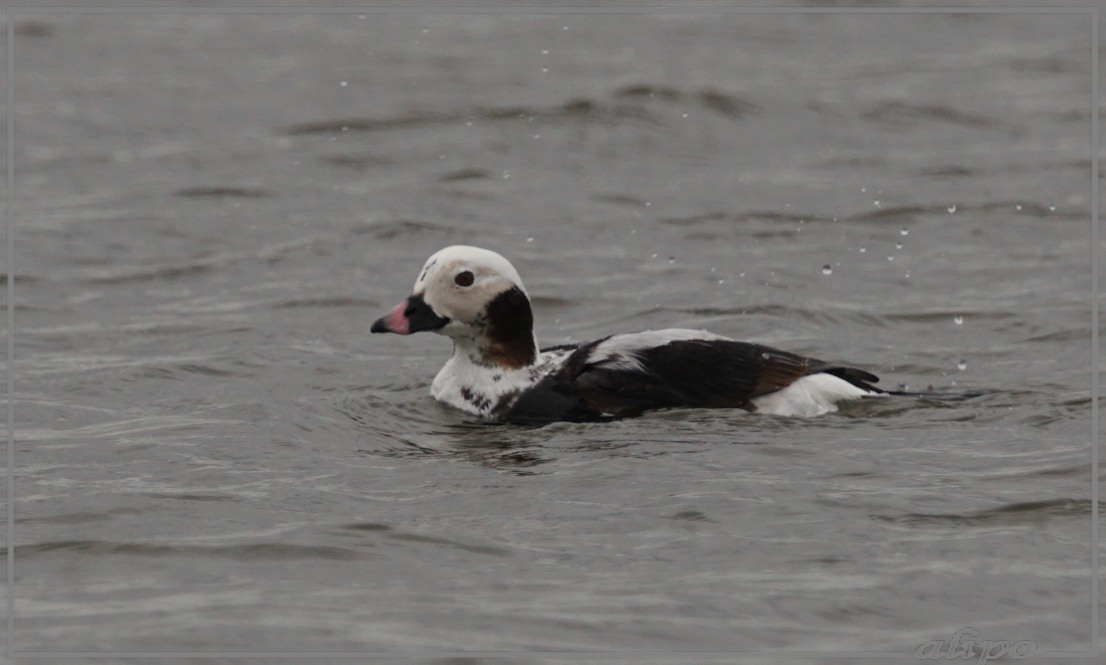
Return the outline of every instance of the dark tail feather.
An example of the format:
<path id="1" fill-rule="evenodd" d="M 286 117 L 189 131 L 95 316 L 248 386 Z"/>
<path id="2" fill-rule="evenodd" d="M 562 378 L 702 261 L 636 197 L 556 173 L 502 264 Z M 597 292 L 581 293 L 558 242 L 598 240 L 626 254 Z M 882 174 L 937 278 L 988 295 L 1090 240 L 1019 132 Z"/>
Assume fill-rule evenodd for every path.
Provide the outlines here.
<path id="1" fill-rule="evenodd" d="M 826 367 L 817 369 L 816 373 L 827 373 L 842 379 L 859 388 L 873 392 L 882 393 L 888 392 L 872 385 L 880 380 L 877 376 L 866 371 L 851 367 L 839 366 L 835 367 Z"/>
<path id="2" fill-rule="evenodd" d="M 937 390 L 931 386 L 924 391 L 889 390 L 880 388 L 872 385 L 879 381 L 878 377 L 861 369 L 844 366 L 820 367 L 813 371 L 828 373 L 844 380 L 859 388 L 873 392 L 896 396 L 931 399 L 949 402 L 958 402 L 981 396 L 987 393 L 981 391 L 954 392 Z"/>

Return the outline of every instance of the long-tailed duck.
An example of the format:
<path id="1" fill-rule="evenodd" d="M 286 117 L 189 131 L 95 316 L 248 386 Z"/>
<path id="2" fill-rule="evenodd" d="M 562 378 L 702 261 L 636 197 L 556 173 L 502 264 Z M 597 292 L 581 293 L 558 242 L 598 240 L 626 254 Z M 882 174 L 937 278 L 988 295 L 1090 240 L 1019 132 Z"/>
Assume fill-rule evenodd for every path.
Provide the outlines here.
<path id="1" fill-rule="evenodd" d="M 889 394 L 873 385 L 879 378 L 865 371 L 798 355 L 757 344 L 737 341 L 701 330 L 667 329 L 610 336 L 587 343 L 557 346 L 540 351 L 536 342 L 530 301 L 517 271 L 503 256 L 490 250 L 460 245 L 441 249 L 427 260 L 414 285 L 413 294 L 371 325 L 371 333 L 393 332 L 403 335 L 431 330 L 453 339 L 454 353 L 432 382 L 431 395 L 442 402 L 483 419 L 525 423 L 594 420 L 638 415 L 648 410 L 672 407 L 738 408 L 760 413 L 790 416 L 814 416 L 836 411 L 838 402 Z"/>

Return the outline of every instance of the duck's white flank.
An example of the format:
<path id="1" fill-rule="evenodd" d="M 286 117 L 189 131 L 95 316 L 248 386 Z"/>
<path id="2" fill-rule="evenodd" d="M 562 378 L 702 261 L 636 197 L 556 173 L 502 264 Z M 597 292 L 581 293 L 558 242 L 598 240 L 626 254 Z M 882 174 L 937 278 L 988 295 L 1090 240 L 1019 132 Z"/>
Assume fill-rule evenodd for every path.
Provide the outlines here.
<path id="1" fill-rule="evenodd" d="M 783 389 L 751 399 L 757 413 L 784 416 L 812 417 L 838 411 L 838 403 L 844 400 L 851 400 L 863 397 L 883 397 L 887 394 L 864 390 L 836 376 L 825 373 L 817 373 L 802 377 Z"/>

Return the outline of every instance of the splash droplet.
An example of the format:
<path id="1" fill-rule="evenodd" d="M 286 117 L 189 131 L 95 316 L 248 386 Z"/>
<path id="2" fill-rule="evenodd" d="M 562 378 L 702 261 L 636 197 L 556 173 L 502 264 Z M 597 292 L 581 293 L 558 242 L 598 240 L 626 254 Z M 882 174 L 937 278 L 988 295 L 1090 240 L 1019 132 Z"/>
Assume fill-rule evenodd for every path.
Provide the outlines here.
<path id="1" fill-rule="evenodd" d="M 957 325 L 962 325 L 964 320 L 962 315 L 954 315 L 953 320 L 954 324 Z"/>
<path id="2" fill-rule="evenodd" d="M 955 213 L 957 209 L 957 207 L 955 204 L 950 206 L 947 209 L 949 214 Z"/>
<path id="3" fill-rule="evenodd" d="M 909 230 L 905 227 L 903 227 L 900 231 L 901 236 L 906 236 L 909 234 Z"/>
<path id="4" fill-rule="evenodd" d="M 962 371 L 966 370 L 967 366 L 967 362 L 964 360 L 960 360 L 957 365 L 958 370 Z"/>
<path id="5" fill-rule="evenodd" d="M 827 276 L 832 274 L 833 270 L 831 266 L 827 264 L 822 267 L 822 274 Z"/>

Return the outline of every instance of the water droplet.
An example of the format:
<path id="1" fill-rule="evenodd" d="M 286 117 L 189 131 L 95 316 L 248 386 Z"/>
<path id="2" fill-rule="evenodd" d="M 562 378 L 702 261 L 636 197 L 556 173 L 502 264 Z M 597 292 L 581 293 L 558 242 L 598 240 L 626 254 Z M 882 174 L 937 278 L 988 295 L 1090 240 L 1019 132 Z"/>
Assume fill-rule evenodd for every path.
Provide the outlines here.
<path id="1" fill-rule="evenodd" d="M 862 246 L 858 248 L 859 253 L 866 253 L 867 250 L 866 247 Z"/>
<path id="2" fill-rule="evenodd" d="M 535 139 L 540 139 L 541 135 L 539 134 L 534 134 L 533 137 Z"/>
<path id="3" fill-rule="evenodd" d="M 654 259 L 658 258 L 658 254 L 654 253 L 652 253 L 650 258 L 653 259 Z"/>
<path id="4" fill-rule="evenodd" d="M 831 275 L 833 271 L 832 267 L 828 264 L 827 264 L 822 267 L 822 271 L 823 275 Z"/>
<path id="5" fill-rule="evenodd" d="M 901 249 L 903 248 L 903 244 L 902 242 L 898 242 L 897 244 L 896 242 L 896 249 Z"/>
<path id="6" fill-rule="evenodd" d="M 509 171 L 505 171 L 502 176 L 504 179 L 508 179 L 512 176 L 511 175 Z"/>
<path id="7" fill-rule="evenodd" d="M 880 201 L 878 200 L 874 200 L 873 203 L 874 206 L 879 207 L 880 205 Z"/>
<path id="8" fill-rule="evenodd" d="M 1021 211 L 1022 209 L 1022 205 L 1020 204 L 1018 204 L 1015 206 L 1017 211 Z"/>
<path id="9" fill-rule="evenodd" d="M 724 284 L 725 280 L 723 279 L 719 279 L 717 283 L 720 285 Z"/>
<path id="10" fill-rule="evenodd" d="M 893 255 L 889 255 L 887 258 L 887 259 L 889 262 L 893 262 L 894 261 L 894 257 Z"/>
<path id="11" fill-rule="evenodd" d="M 340 129 L 340 131 L 344 132 L 348 132 L 348 126 L 342 126 Z"/>
<path id="12" fill-rule="evenodd" d="M 420 29 L 423 34 L 427 34 L 429 31 L 429 29 L 424 27 L 424 28 Z"/>
<path id="13" fill-rule="evenodd" d="M 910 277 L 910 272 L 908 271 L 907 270 L 904 274 L 904 278 L 907 279 L 911 278 Z"/>
<path id="14" fill-rule="evenodd" d="M 866 193 L 866 187 L 861 187 L 860 190 L 862 193 Z"/>
<path id="15" fill-rule="evenodd" d="M 909 234 L 909 230 L 905 227 L 900 230 L 900 234 L 903 236 L 907 236 Z"/>
<path id="16" fill-rule="evenodd" d="M 689 117 L 689 113 L 685 112 L 681 114 L 683 118 L 687 118 Z"/>
<path id="17" fill-rule="evenodd" d="M 949 214 L 955 213 L 957 209 L 957 207 L 955 204 L 950 206 L 947 209 Z"/>
<path id="18" fill-rule="evenodd" d="M 542 67 L 541 70 L 542 73 L 548 73 L 549 69 L 548 67 Z"/>
<path id="19" fill-rule="evenodd" d="M 746 274 L 744 271 L 739 273 L 739 278 L 744 278 Z"/>
<path id="20" fill-rule="evenodd" d="M 1055 212 L 1056 210 L 1056 206 L 1054 205 L 1050 205 L 1049 208 L 1050 211 Z"/>
<path id="21" fill-rule="evenodd" d="M 532 237 L 527 237 L 526 240 L 527 243 L 532 243 L 534 240 L 534 238 Z"/>
<path id="22" fill-rule="evenodd" d="M 649 207 L 651 206 L 651 202 L 646 201 L 644 204 L 645 207 Z"/>
<path id="23" fill-rule="evenodd" d="M 767 352 L 761 352 L 761 357 L 766 360 L 770 359 L 771 358 L 771 354 Z"/>
<path id="24" fill-rule="evenodd" d="M 954 315 L 953 320 L 954 324 L 957 325 L 962 325 L 963 323 L 963 316 L 961 315 Z"/>
<path id="25" fill-rule="evenodd" d="M 367 17 L 367 15 L 363 14 L 362 14 L 357 17 L 361 20 L 365 20 Z"/>
<path id="26" fill-rule="evenodd" d="M 542 49 L 541 52 L 542 55 L 547 55 L 549 54 L 549 50 L 547 49 Z"/>
<path id="27" fill-rule="evenodd" d="M 674 264 L 675 262 L 675 258 L 673 257 L 669 257 L 668 259 L 668 263 L 670 264 Z"/>
<path id="28" fill-rule="evenodd" d="M 716 267 L 711 267 L 710 270 L 711 273 L 716 272 Z"/>
<path id="29" fill-rule="evenodd" d="M 348 85 L 348 81 L 341 81 L 340 84 L 341 87 L 347 87 Z"/>
<path id="30" fill-rule="evenodd" d="M 966 370 L 967 366 L 967 362 L 964 360 L 960 360 L 957 365 L 958 370 L 962 371 Z"/>

